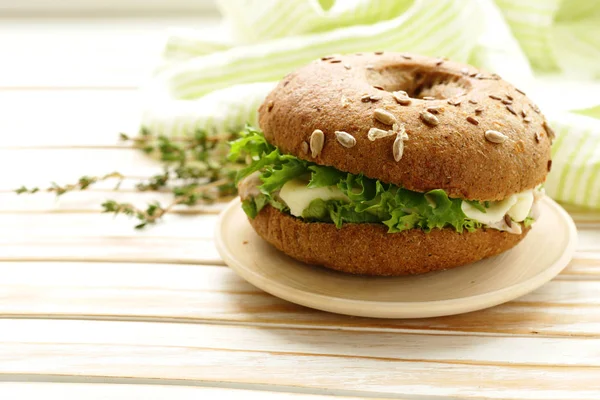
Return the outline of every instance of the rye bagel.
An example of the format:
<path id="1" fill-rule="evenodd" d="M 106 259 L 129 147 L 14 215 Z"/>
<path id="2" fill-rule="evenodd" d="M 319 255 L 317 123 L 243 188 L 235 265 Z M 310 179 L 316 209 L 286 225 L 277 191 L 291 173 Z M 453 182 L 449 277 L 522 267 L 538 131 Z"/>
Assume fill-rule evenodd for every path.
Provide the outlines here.
<path id="1" fill-rule="evenodd" d="M 550 147 L 554 135 L 536 105 L 521 91 L 499 77 L 456 62 L 416 55 L 380 52 L 324 57 L 286 76 L 267 97 L 259 109 L 259 124 L 267 141 L 285 154 L 354 174 L 360 174 L 419 193 L 441 188 L 452 198 L 495 202 L 534 188 L 544 182 L 551 165 Z M 258 234 L 278 249 L 301 261 L 355 274 L 380 275 L 416 274 L 451 268 L 498 254 L 513 247 L 525 237 L 529 229 L 524 226 L 520 234 L 484 227 L 471 232 L 458 232 L 452 228 L 434 229 L 428 232 L 415 228 L 391 234 L 383 223 L 344 223 L 340 229 L 332 223 L 306 221 L 266 205 L 250 222 Z M 402 149 L 396 145 L 401 133 L 406 135 Z M 316 131 L 319 140 L 310 140 Z"/>

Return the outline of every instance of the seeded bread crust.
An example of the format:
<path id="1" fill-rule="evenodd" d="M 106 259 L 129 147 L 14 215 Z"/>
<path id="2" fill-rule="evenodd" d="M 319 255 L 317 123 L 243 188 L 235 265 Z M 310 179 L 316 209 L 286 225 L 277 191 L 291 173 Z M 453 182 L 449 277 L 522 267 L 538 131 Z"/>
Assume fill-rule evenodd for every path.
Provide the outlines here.
<path id="1" fill-rule="evenodd" d="M 316 61 L 286 76 L 268 96 L 259 109 L 259 123 L 268 141 L 287 153 L 303 159 L 355 174 L 359 173 L 418 192 L 442 188 L 452 197 L 474 200 L 500 200 L 543 183 L 550 168 L 552 132 L 538 108 L 524 94 L 496 76 L 481 72 L 471 66 L 429 57 L 391 53 L 337 56 Z M 391 126 L 378 121 L 374 116 L 376 108 L 388 111 L 405 127 L 408 139 L 404 141 L 401 159 L 396 162 L 399 148 L 393 150 L 396 134 L 371 141 L 366 135 L 371 127 L 392 131 Z M 310 143 L 311 134 L 318 129 L 324 133 L 324 144 L 320 153 L 313 158 Z M 351 147 L 343 146 L 336 137 L 335 131 L 342 131 L 354 136 L 356 143 Z M 393 91 L 405 90 L 411 98 L 409 105 L 402 105 L 394 98 Z M 497 135 L 486 136 L 487 130 L 494 130 L 508 137 L 501 143 L 495 143 Z"/>
<path id="2" fill-rule="evenodd" d="M 419 229 L 414 229 L 398 233 L 389 234 L 386 227 L 380 224 L 345 224 L 339 229 L 330 223 L 305 222 L 288 214 L 283 213 L 268 205 L 253 219 L 249 219 L 252 226 L 260 236 L 281 251 L 302 262 L 322 266 L 347 273 L 382 276 L 392 276 L 424 273 L 452 268 L 498 254 L 515 246 L 527 235 L 528 227 L 520 236 L 492 229 L 479 229 L 474 232 L 458 233 L 452 229 L 436 229 L 426 233 Z"/>

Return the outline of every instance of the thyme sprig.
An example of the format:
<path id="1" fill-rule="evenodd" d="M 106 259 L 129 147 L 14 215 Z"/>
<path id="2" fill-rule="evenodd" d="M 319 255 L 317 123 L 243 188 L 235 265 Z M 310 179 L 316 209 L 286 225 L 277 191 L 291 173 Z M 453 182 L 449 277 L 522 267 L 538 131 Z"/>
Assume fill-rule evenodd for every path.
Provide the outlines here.
<path id="1" fill-rule="evenodd" d="M 80 191 L 85 190 L 96 183 L 112 179 L 118 179 L 118 182 L 114 190 L 118 190 L 122 182 L 126 178 L 118 172 L 113 172 L 102 176 L 81 176 L 76 183 L 60 185 L 53 181 L 50 186 L 44 189 L 37 187 L 30 188 L 22 186 L 14 191 L 18 194 L 33 194 L 40 191 L 49 192 L 54 192 L 58 197 L 70 191 Z"/>
<path id="2" fill-rule="evenodd" d="M 123 133 L 119 135 L 121 141 L 154 157 L 163 163 L 163 172 L 137 183 L 136 191 L 170 191 L 174 197 L 166 206 L 156 201 L 150 202 L 144 208 L 139 208 L 130 203 L 121 203 L 114 200 L 107 200 L 101 204 L 103 213 L 123 214 L 137 219 L 136 229 L 141 229 L 160 220 L 164 215 L 172 211 L 178 206 L 192 206 L 211 203 L 236 194 L 236 188 L 234 182 L 237 171 L 243 164 L 229 161 L 227 155 L 229 148 L 228 142 L 238 137 L 237 132 L 224 135 L 209 135 L 204 131 L 200 130 L 189 136 L 181 138 L 172 138 L 162 135 L 153 135 L 146 129 L 142 129 L 139 135 L 133 136 Z M 101 176 L 83 176 L 74 183 L 63 185 L 52 182 L 49 187 L 41 189 L 37 187 L 30 188 L 23 186 L 14 191 L 18 194 L 33 194 L 41 191 L 53 192 L 58 196 L 74 191 L 86 190 L 96 183 L 111 179 L 119 179 L 115 189 L 119 189 L 121 183 L 126 177 L 117 171 Z"/>

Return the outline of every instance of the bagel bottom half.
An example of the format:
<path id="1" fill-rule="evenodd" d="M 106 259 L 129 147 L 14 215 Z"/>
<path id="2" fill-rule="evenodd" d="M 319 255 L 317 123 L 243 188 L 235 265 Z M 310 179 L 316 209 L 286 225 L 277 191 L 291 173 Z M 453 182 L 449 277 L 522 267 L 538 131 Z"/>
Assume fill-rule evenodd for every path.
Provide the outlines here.
<path id="1" fill-rule="evenodd" d="M 279 250 L 296 259 L 305 263 L 323 266 L 346 273 L 385 276 L 419 274 L 456 267 L 504 252 L 519 243 L 528 234 L 529 228 L 524 228 L 522 234 L 518 235 L 492 229 L 479 229 L 473 232 L 458 233 L 453 229 L 435 229 L 428 233 L 417 228 L 397 233 L 389 234 L 386 227 L 380 224 L 344 224 L 339 230 L 333 223 L 307 222 L 266 205 L 254 219 L 249 219 L 252 226 L 260 236 Z"/>

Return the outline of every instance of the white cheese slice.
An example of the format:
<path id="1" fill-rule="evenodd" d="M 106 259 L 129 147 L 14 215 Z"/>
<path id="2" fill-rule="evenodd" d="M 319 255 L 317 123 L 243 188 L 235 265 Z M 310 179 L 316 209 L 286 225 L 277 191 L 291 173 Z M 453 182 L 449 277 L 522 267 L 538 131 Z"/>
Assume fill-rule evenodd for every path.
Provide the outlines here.
<path id="1" fill-rule="evenodd" d="M 527 190 L 529 191 L 522 192 L 515 195 L 517 199 L 516 203 L 509 209 L 508 214 L 513 221 L 520 222 L 524 220 L 529 214 L 532 208 L 533 203 L 534 199 L 534 195 L 532 190 Z"/>
<path id="2" fill-rule="evenodd" d="M 466 201 L 462 201 L 461 208 L 464 214 L 469 218 L 486 225 L 492 225 L 497 222 L 503 220 L 504 216 L 517 202 L 517 195 L 513 195 L 499 202 L 490 202 L 488 207 L 485 213 L 479 210 Z"/>
<path id="3" fill-rule="evenodd" d="M 292 215 L 297 216 L 302 216 L 303 211 L 307 208 L 312 201 L 316 199 L 321 199 L 325 201 L 330 200 L 339 200 L 348 201 L 349 199 L 335 186 L 315 188 L 308 188 L 306 180 L 294 179 L 285 183 L 280 190 L 279 196 L 289 208 Z"/>

